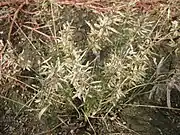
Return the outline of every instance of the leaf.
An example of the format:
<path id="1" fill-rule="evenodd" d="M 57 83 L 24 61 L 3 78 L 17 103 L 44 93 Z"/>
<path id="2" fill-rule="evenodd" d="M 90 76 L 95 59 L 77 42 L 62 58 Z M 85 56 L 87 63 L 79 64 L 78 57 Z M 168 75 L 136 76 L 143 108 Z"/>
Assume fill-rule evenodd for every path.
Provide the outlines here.
<path id="1" fill-rule="evenodd" d="M 156 73 L 158 75 L 159 75 L 161 71 L 161 67 L 162 67 L 165 61 L 165 58 L 163 56 L 157 66 Z"/>
<path id="2" fill-rule="evenodd" d="M 119 32 L 115 29 L 111 27 L 108 26 L 107 29 L 117 34 L 119 34 Z"/>
<path id="3" fill-rule="evenodd" d="M 41 101 L 41 99 L 38 99 L 33 102 L 37 103 L 40 103 Z"/>
<path id="4" fill-rule="evenodd" d="M 49 59 L 44 60 L 41 64 L 45 64 L 46 63 L 52 59 L 52 57 L 47 58 Z"/>
<path id="5" fill-rule="evenodd" d="M 85 21 L 88 26 L 90 27 L 91 31 L 94 31 L 94 28 L 90 22 L 86 21 Z"/>
<path id="6" fill-rule="evenodd" d="M 41 120 L 42 115 L 43 115 L 50 105 L 48 105 L 42 109 L 39 113 L 38 116 L 39 120 Z"/>
<path id="7" fill-rule="evenodd" d="M 167 93 L 167 96 L 166 94 L 167 98 L 167 104 L 168 108 L 171 108 L 171 97 L 170 92 L 171 94 L 171 89 L 167 87 L 167 91 L 166 89 Z"/>

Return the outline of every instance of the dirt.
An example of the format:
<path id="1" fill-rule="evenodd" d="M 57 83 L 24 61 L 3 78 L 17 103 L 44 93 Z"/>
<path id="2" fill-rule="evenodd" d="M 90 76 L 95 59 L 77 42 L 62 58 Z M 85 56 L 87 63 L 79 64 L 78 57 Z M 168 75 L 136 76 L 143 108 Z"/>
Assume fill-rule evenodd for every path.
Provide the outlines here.
<path id="1" fill-rule="evenodd" d="M 168 108 L 164 109 L 158 108 L 151 108 L 150 105 L 162 106 L 166 107 L 167 105 L 165 100 L 163 104 L 158 104 L 153 101 L 148 100 L 148 103 L 144 101 L 147 101 L 147 96 L 145 96 L 145 97 L 142 101 L 138 101 L 139 103 L 140 104 L 146 105 L 150 107 L 127 107 L 122 111 L 122 115 L 125 121 L 127 126 L 131 129 L 135 131 L 141 135 L 179 135 L 180 131 L 180 115 L 179 111 L 169 110 Z M 174 91 L 176 92 L 172 94 L 176 94 L 171 102 L 176 103 L 176 109 L 178 104 L 178 107 L 180 104 L 178 103 L 179 95 L 178 97 L 179 93 L 178 91 Z"/>
<path id="2" fill-rule="evenodd" d="M 126 135 L 180 135 L 180 111 L 166 108 L 166 109 L 159 108 L 157 107 L 153 108 L 149 105 L 162 106 L 167 107 L 166 94 L 166 84 L 162 84 L 160 87 L 162 88 L 160 93 L 155 95 L 157 96 L 149 100 L 149 93 L 143 95 L 137 96 L 130 102 L 134 107 L 127 106 L 125 107 L 120 105 L 114 109 L 112 114 L 108 114 L 108 119 L 106 122 L 98 118 L 91 118 L 90 121 L 95 129 L 97 135 L 110 135 L 110 133 Z M 81 118 L 76 118 L 76 111 L 69 112 L 69 119 L 65 116 L 63 120 L 64 124 L 58 126 L 58 123 L 63 121 L 54 118 L 48 119 L 38 120 L 37 112 L 32 112 L 26 108 L 23 109 L 28 112 L 22 111 L 18 114 L 17 111 L 23 107 L 5 99 L 0 99 L 0 135 L 27 135 L 25 134 L 33 135 L 37 133 L 47 134 L 48 135 L 52 134 L 67 135 L 82 135 L 95 134 L 88 122 Z M 31 67 L 37 68 L 37 61 L 41 58 L 31 56 L 33 55 L 38 56 L 34 52 L 33 47 L 27 48 L 30 46 L 28 42 L 23 39 L 20 35 L 16 34 L 16 30 L 14 34 L 12 41 L 14 49 L 17 55 L 21 54 L 23 49 L 24 51 L 25 57 L 31 58 L 36 63 L 30 63 L 34 66 Z M 35 91 L 29 90 L 25 94 L 29 96 L 29 97 L 22 96 L 23 92 L 17 92 L 17 89 L 22 89 L 19 85 L 13 89 L 9 89 L 9 87 L 7 91 L 4 91 L 5 86 L 4 84 L 2 88 L 0 85 L 1 92 L 0 94 L 4 96 L 12 95 L 21 102 L 26 103 L 30 99 L 34 92 Z M 7 17 L 6 21 L 2 20 L 0 22 L 0 38 L 4 43 L 8 39 L 7 35 L 8 35 L 10 23 Z M 180 93 L 177 89 L 173 89 L 171 93 L 171 99 L 172 107 L 176 108 L 180 107 Z M 76 42 L 79 42 L 79 38 L 83 38 L 81 32 L 87 33 L 88 27 L 81 24 L 86 24 L 81 22 L 79 27 L 81 27 L 75 35 L 77 40 Z M 28 74 L 34 75 L 35 73 L 30 72 L 26 71 L 22 71 L 18 73 L 21 75 Z M 2 8 L 0 11 L 0 16 L 2 15 L 9 14 L 4 6 L 4 12 Z M 33 82 L 30 80 L 22 80 L 28 84 L 37 83 L 39 82 Z M 137 104 L 146 105 L 150 107 L 136 107 Z M 81 16 L 80 20 L 86 19 L 86 15 L 84 19 L 80 12 L 77 16 Z M 178 67 L 178 64 L 175 63 L 173 68 Z M 10 86 L 15 84 L 7 81 Z M 54 115 L 61 115 L 59 114 L 54 112 Z M 148 87 L 147 91 L 151 90 Z M 178 60 L 173 62 L 176 63 Z M 57 126 L 54 130 L 53 128 Z M 17 30 L 17 28 L 14 29 Z M 26 32 L 29 33 L 29 31 Z"/>

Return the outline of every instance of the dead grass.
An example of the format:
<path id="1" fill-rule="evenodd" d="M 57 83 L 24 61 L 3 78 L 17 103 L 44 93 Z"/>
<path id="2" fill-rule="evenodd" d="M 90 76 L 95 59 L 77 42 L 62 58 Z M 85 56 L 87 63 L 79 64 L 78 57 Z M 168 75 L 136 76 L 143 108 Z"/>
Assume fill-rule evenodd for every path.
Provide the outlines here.
<path id="1" fill-rule="evenodd" d="M 123 105 L 125 101 L 130 101 L 132 97 L 146 92 L 150 93 L 149 99 L 159 96 L 158 92 L 162 85 L 167 86 L 167 105 L 169 109 L 172 109 L 169 89 L 175 88 L 179 90 L 179 85 L 177 81 L 179 77 L 179 71 L 178 67 L 179 63 L 179 18 L 177 14 L 179 15 L 178 0 L 176 4 L 171 1 L 131 2 L 120 1 L 102 2 L 96 1 L 88 2 L 80 1 L 76 2 L 70 1 L 58 1 L 57 3 L 49 1 L 41 1 L 37 3 L 29 1 L 29 3 L 21 3 L 21 1 L 9 1 L 9 3 L 0 3 L 5 12 L 2 12 L 0 24 L 9 28 L 2 31 L 2 37 L 0 47 L 0 72 L 1 98 L 11 106 L 19 106 L 14 110 L 16 113 L 16 118 L 25 111 L 38 117 L 40 121 L 44 121 L 50 129 L 44 132 L 52 132 L 56 135 L 56 132 L 76 134 L 84 134 L 80 132 L 88 134 L 102 134 L 114 132 L 120 127 L 125 128 L 122 124 L 107 126 L 112 122 L 109 113 L 113 113 L 113 109 L 118 107 L 118 104 Z M 58 132 L 58 127 L 63 130 Z M 150 92 L 148 87 L 153 88 Z M 11 8 L 11 12 L 6 11 Z M 99 130 L 99 126 L 104 132 Z M 131 132 L 136 132 L 126 128 Z M 150 109 L 153 106 L 149 105 Z"/>

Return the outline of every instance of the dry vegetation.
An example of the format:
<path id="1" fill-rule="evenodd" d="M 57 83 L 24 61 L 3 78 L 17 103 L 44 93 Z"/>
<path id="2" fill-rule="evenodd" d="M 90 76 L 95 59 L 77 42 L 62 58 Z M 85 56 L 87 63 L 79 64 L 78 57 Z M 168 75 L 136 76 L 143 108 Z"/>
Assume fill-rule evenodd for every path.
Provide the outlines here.
<path id="1" fill-rule="evenodd" d="M 172 93 L 176 90 L 180 91 L 179 76 L 180 72 L 179 68 L 180 54 L 180 21 L 180 2 L 175 0 L 147 1 L 124 0 L 110 1 L 50 1 L 46 0 L 36 1 L 25 1 L 12 0 L 8 1 L 0 2 L 0 102 L 2 127 L 0 127 L 2 134 L 39 134 L 82 135 L 95 134 L 99 135 L 108 134 L 141 134 L 125 124 L 119 115 L 120 111 L 129 106 L 156 108 L 161 108 L 179 111 L 177 101 L 171 101 Z M 147 104 L 143 105 L 132 101 L 142 97 L 148 100 L 153 100 L 153 104 Z M 147 131 L 147 135 L 152 134 L 151 131 Z M 165 105 L 163 106 L 152 106 L 154 105 Z"/>

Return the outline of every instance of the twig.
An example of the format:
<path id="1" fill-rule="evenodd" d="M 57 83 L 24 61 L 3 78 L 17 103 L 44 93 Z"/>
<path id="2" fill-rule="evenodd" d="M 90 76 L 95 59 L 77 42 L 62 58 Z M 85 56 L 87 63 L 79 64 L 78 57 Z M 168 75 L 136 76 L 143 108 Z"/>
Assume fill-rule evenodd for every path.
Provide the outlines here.
<path id="1" fill-rule="evenodd" d="M 163 106 L 147 105 L 142 105 L 128 104 L 119 104 L 117 105 L 124 106 L 137 107 L 151 108 L 158 109 L 164 109 L 171 110 L 180 111 L 180 108 L 175 108 L 171 107 L 171 108 Z"/>
<path id="2" fill-rule="evenodd" d="M 23 2 L 18 8 L 14 14 L 14 15 L 12 19 L 12 23 L 11 23 L 8 35 L 8 40 L 10 41 L 12 31 L 15 20 L 17 17 L 19 12 L 26 3 L 27 2 Z"/>
<path id="3" fill-rule="evenodd" d="M 14 100 L 1 95 L 0 94 L 0 98 L 7 100 L 20 105 L 28 108 L 32 108 L 20 102 Z"/>
<path id="4" fill-rule="evenodd" d="M 26 3 L 27 5 L 30 1 L 33 2 L 35 1 L 33 0 L 10 0 L 7 2 L 0 2 L 0 7 L 9 5 L 13 4 L 17 4 L 18 2 L 18 4 L 22 3 Z"/>
<path id="5" fill-rule="evenodd" d="M 3 61 L 3 54 L 7 46 L 8 45 L 4 45 L 2 41 L 0 39 L 0 81 L 2 77 L 2 66 L 3 64 L 2 65 Z M 1 47 L 2 45 L 2 49 Z"/>
<path id="6" fill-rule="evenodd" d="M 31 30 L 36 32 L 44 36 L 49 39 L 51 39 L 51 36 L 48 35 L 40 31 L 35 28 L 30 27 L 25 25 L 22 26 L 24 27 Z"/>
<path id="7" fill-rule="evenodd" d="M 0 2 L 0 7 L 5 6 L 10 4 L 10 2 Z"/>
<path id="8" fill-rule="evenodd" d="M 56 129 L 62 125 L 62 123 L 60 123 L 53 128 L 46 131 L 44 131 L 40 133 L 34 134 L 36 135 L 40 135 L 51 134 L 51 132 L 52 132 Z"/>
<path id="9" fill-rule="evenodd" d="M 86 1 L 82 0 L 84 1 L 79 0 L 75 1 L 77 0 L 74 1 L 74 0 L 67 1 L 63 0 L 56 0 L 56 3 L 62 5 L 70 5 L 84 7 L 90 9 L 92 9 L 98 12 L 106 12 L 113 11 L 111 10 L 114 8 L 105 6 L 99 2 L 91 1 Z"/>

